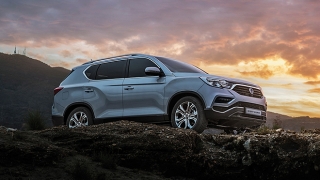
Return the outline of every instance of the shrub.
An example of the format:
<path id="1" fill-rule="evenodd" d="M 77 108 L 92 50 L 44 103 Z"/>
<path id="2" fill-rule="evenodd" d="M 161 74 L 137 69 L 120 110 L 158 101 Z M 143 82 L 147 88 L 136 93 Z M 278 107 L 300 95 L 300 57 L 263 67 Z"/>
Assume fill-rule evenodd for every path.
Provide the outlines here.
<path id="1" fill-rule="evenodd" d="M 261 126 L 257 129 L 257 133 L 260 135 L 270 134 L 271 132 L 271 131 L 268 126 L 264 125 Z"/>
<path id="2" fill-rule="evenodd" d="M 280 118 L 280 116 L 276 116 L 276 117 L 273 121 L 273 125 L 272 129 L 277 129 L 282 128 L 282 122 Z"/>
<path id="3" fill-rule="evenodd" d="M 25 122 L 25 126 L 26 130 L 42 130 L 46 128 L 45 118 L 43 116 L 40 111 L 29 111 L 27 116 L 26 117 Z"/>

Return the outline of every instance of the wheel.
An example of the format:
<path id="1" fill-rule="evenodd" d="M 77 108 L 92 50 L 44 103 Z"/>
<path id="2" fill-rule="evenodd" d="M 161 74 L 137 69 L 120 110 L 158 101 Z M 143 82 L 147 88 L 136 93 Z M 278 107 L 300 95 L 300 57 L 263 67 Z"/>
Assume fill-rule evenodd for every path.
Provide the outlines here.
<path id="1" fill-rule="evenodd" d="M 188 129 L 192 129 L 198 132 L 198 133 L 202 133 L 204 131 L 207 126 L 208 122 L 205 116 L 203 107 L 200 101 L 196 98 L 191 96 L 186 96 L 188 97 L 184 97 L 177 101 L 172 110 L 171 115 L 171 123 L 173 127 Z"/>
<path id="2" fill-rule="evenodd" d="M 93 120 L 91 112 L 85 107 L 78 107 L 71 111 L 71 112 L 68 117 L 66 124 L 69 128 L 73 128 L 85 126 L 88 126 L 93 124 Z"/>

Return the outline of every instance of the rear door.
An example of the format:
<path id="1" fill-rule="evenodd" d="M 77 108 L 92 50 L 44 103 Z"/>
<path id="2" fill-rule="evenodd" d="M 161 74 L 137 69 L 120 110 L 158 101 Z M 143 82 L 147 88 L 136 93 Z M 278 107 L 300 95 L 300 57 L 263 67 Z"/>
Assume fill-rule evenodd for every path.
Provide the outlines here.
<path id="1" fill-rule="evenodd" d="M 146 67 L 158 67 L 154 62 L 146 58 L 135 58 L 129 60 L 128 77 L 124 79 L 123 86 L 123 108 L 124 106 L 123 116 L 137 116 L 160 115 L 164 115 L 164 88 L 166 80 L 165 76 L 161 77 L 157 76 L 149 76 L 145 74 Z"/>
<path id="2" fill-rule="evenodd" d="M 122 117 L 123 113 L 122 92 L 123 91 L 122 86 L 124 79 L 127 60 L 119 60 L 115 61 L 109 62 L 98 65 L 94 65 L 97 67 L 91 67 L 97 71 L 90 72 L 90 68 L 85 72 L 87 76 L 90 80 L 84 87 L 84 101 L 91 105 L 95 115 L 95 118 L 103 118 Z"/>

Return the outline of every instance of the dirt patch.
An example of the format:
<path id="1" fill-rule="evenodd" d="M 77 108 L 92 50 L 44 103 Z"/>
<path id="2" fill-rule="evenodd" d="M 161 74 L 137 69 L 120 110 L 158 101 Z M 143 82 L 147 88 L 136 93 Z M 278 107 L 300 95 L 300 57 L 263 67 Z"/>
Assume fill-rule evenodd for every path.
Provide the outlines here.
<path id="1" fill-rule="evenodd" d="M 299 133 L 284 131 L 273 131 L 268 134 L 260 135 L 256 132 L 245 133 L 238 135 L 221 134 L 217 135 L 207 134 L 198 134 L 191 130 L 178 129 L 162 126 L 124 121 L 120 121 L 76 129 L 71 129 L 61 126 L 39 131 L 7 131 L 5 127 L 0 128 L 0 177 L 7 179 L 77 179 L 77 174 L 84 178 L 97 179 L 183 179 L 187 178 L 194 179 L 208 179 L 212 178 L 225 179 L 280 179 L 297 178 L 320 179 L 320 134 L 311 132 Z"/>

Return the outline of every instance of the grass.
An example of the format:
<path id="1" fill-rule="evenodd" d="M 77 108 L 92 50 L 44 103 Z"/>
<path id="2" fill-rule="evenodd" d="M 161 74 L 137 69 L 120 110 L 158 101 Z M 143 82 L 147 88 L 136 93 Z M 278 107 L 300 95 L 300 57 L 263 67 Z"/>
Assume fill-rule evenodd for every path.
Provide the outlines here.
<path id="1" fill-rule="evenodd" d="M 40 111 L 29 111 L 28 114 L 25 119 L 25 124 L 26 130 L 42 130 L 46 128 L 45 118 L 43 116 Z"/>

